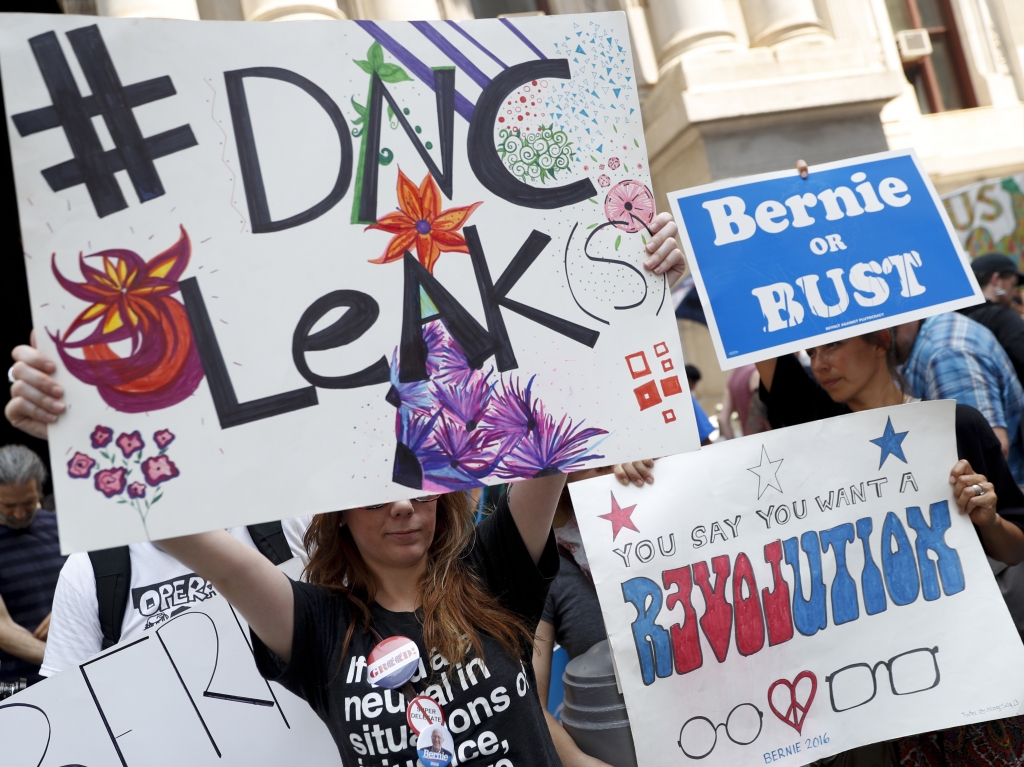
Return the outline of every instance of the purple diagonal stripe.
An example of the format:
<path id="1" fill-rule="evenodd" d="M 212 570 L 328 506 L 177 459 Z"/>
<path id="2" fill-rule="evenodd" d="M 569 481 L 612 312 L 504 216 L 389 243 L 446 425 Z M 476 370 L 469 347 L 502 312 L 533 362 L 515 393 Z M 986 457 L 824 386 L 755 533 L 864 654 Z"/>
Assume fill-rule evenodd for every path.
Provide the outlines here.
<path id="1" fill-rule="evenodd" d="M 359 20 L 355 22 L 393 55 L 419 79 L 433 90 L 434 86 L 434 78 L 432 70 L 424 63 L 372 21 L 366 20 Z M 474 105 L 463 95 L 456 90 L 455 97 L 455 111 L 468 122 L 472 120 Z"/>
<path id="2" fill-rule="evenodd" d="M 460 24 L 452 20 L 447 20 L 447 24 L 456 30 L 457 32 L 468 40 L 476 47 L 501 67 L 506 69 L 509 67 L 468 33 Z"/>
<path id="3" fill-rule="evenodd" d="M 483 89 L 490 83 L 490 79 L 480 70 L 449 41 L 434 28 L 429 21 L 412 21 L 411 24 L 415 27 L 429 40 L 450 59 L 471 79 Z"/>
<path id="4" fill-rule="evenodd" d="M 500 18 L 500 21 L 508 28 L 541 59 L 545 59 L 547 58 L 531 41 L 506 18 Z"/>

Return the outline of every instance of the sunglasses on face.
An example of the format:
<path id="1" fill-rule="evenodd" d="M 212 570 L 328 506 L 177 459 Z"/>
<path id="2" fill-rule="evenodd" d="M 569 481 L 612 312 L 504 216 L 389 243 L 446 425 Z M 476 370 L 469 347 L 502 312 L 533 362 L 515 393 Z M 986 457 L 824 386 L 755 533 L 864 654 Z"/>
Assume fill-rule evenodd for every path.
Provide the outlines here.
<path id="1" fill-rule="evenodd" d="M 412 502 L 420 504 L 425 504 L 435 502 L 440 496 L 440 494 L 435 494 L 433 495 L 424 496 L 411 499 Z M 383 503 L 385 504 L 366 505 L 359 507 L 365 510 L 378 510 L 390 504 Z"/>

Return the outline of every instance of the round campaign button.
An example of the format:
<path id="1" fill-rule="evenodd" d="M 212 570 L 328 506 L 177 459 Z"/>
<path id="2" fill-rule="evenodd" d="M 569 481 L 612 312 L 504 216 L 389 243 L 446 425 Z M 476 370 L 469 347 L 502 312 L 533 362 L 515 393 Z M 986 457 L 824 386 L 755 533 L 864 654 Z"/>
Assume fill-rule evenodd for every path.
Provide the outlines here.
<path id="1" fill-rule="evenodd" d="M 420 734 L 427 727 L 434 724 L 444 725 L 444 716 L 441 707 L 434 699 L 427 696 L 416 696 L 409 704 L 407 708 L 407 721 L 410 727 L 415 733 Z"/>
<path id="2" fill-rule="evenodd" d="M 367 668 L 368 680 L 372 686 L 390 689 L 397 689 L 409 681 L 416 671 L 420 655 L 416 644 L 407 637 L 395 636 L 384 640 L 373 648 L 367 660 Z"/>
<path id="3" fill-rule="evenodd" d="M 454 753 L 454 742 L 451 734 L 444 725 L 434 724 L 426 727 L 419 735 L 417 741 L 417 756 L 424 767 L 446 767 L 451 763 Z"/>

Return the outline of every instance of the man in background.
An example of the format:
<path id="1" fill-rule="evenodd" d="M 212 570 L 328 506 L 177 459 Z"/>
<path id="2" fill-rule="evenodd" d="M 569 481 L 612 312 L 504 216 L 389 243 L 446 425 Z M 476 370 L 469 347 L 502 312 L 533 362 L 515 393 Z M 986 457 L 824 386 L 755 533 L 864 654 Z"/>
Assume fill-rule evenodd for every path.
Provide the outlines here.
<path id="1" fill-rule="evenodd" d="M 55 512 L 39 508 L 47 473 L 44 464 L 34 452 L 21 445 L 0 446 L 0 682 L 16 682 L 23 677 L 29 685 L 41 680 L 39 670 L 45 650 L 52 602 L 59 574 L 65 559 L 60 553 Z"/>
<path id="2" fill-rule="evenodd" d="M 991 253 L 977 257 L 971 265 L 979 284 L 986 299 L 985 303 L 961 309 L 961 313 L 989 329 L 1006 352 L 1015 370 L 1019 380 L 1024 381 L 1024 320 L 1013 306 L 1021 276 L 1014 261 L 1004 254 Z"/>

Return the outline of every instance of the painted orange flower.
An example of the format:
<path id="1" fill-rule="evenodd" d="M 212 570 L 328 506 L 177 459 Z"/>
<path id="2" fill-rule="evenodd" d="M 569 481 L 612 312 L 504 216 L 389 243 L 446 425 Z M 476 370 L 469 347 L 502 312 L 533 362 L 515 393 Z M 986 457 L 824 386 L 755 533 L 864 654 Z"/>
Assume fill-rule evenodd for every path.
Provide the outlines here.
<path id="1" fill-rule="evenodd" d="M 394 235 L 381 258 L 371 260 L 371 263 L 383 264 L 399 260 L 415 246 L 418 260 L 431 273 L 441 252 L 469 252 L 464 236 L 458 233 L 469 217 L 481 202 L 442 211 L 440 190 L 429 172 L 419 187 L 399 170 L 397 189 L 399 210 L 386 215 L 365 229 L 378 229 Z"/>

